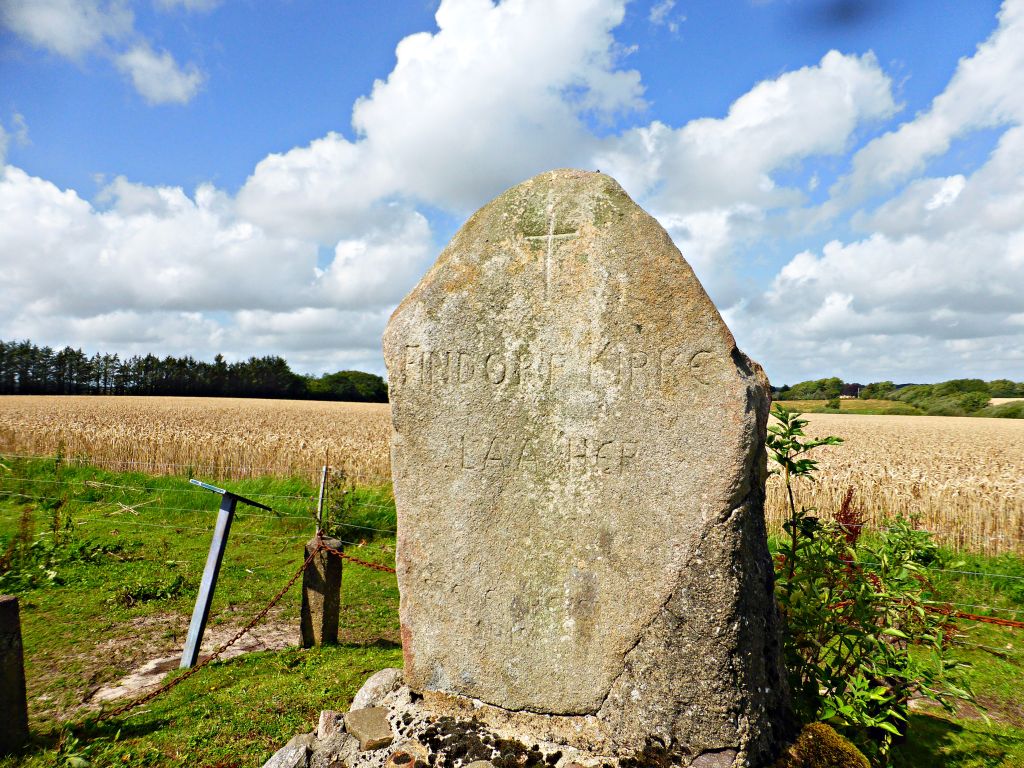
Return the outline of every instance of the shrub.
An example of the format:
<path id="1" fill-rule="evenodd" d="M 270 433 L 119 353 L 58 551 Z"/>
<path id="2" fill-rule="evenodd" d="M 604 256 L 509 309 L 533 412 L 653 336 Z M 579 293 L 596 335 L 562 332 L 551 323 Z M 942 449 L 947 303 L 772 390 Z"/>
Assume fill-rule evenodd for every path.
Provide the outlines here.
<path id="1" fill-rule="evenodd" d="M 921 408 L 929 415 L 961 416 L 968 415 L 985 407 L 990 399 L 987 387 L 982 380 L 962 379 L 931 385 L 917 385 L 906 387 L 893 393 L 890 398 Z"/>
<path id="2" fill-rule="evenodd" d="M 999 379 L 988 382 L 988 388 L 989 392 L 992 397 L 1024 397 L 1024 382 L 1015 382 L 1005 379 Z"/>
<path id="3" fill-rule="evenodd" d="M 835 397 L 827 400 L 825 406 L 826 409 L 835 410 L 839 410 L 841 406 L 840 399 L 841 398 Z"/>
<path id="4" fill-rule="evenodd" d="M 778 400 L 825 400 L 837 397 L 842 393 L 843 384 L 842 380 L 836 377 L 801 382 L 790 387 L 782 387 L 774 397 Z"/>
<path id="5" fill-rule="evenodd" d="M 931 589 L 926 569 L 938 560 L 938 550 L 929 533 L 915 530 L 910 521 L 900 518 L 888 521 L 880 535 L 863 537 L 863 516 L 854 508 L 852 488 L 847 493 L 835 521 L 824 522 L 796 502 L 793 487 L 795 478 L 812 479 L 817 464 L 805 455 L 819 445 L 840 443 L 839 437 L 805 440 L 802 428 L 807 422 L 778 406 L 773 412 L 778 422 L 769 428 L 767 448 L 785 483 L 791 514 L 784 527 L 789 535 L 778 548 L 776 593 L 785 624 L 785 652 L 795 710 L 802 722 L 826 721 L 837 728 L 878 764 L 885 764 L 893 739 L 905 735 L 911 692 L 932 699 L 951 711 L 953 699 L 973 700 L 964 678 L 965 666 L 948 658 L 946 652 L 954 629 L 943 614 L 927 611 Z"/>
<path id="6" fill-rule="evenodd" d="M 895 390 L 895 384 L 891 381 L 884 381 L 882 382 L 873 382 L 861 388 L 858 396 L 862 399 L 880 399 L 885 398 L 892 394 Z"/>
<path id="7" fill-rule="evenodd" d="M 989 406 L 971 415 L 977 416 L 1003 418 L 1024 418 L 1024 401 L 1019 402 L 1012 402 L 994 406 Z"/>

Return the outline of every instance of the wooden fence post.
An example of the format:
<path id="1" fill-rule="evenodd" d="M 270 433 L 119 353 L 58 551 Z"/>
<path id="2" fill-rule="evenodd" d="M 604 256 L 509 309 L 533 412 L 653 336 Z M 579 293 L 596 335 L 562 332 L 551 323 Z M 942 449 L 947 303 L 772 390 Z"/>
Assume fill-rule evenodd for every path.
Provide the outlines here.
<path id="1" fill-rule="evenodd" d="M 11 753 L 19 749 L 27 743 L 29 736 L 23 649 L 20 624 L 18 597 L 0 595 L 0 755 Z"/>
<path id="2" fill-rule="evenodd" d="M 322 549 L 313 559 L 303 573 L 303 582 L 301 617 L 301 646 L 305 648 L 338 642 L 342 564 L 341 558 Z M 314 538 L 305 544 L 304 560 L 309 557 L 319 545 L 318 539 Z M 324 539 L 323 544 L 339 550 L 343 543 L 336 539 Z"/>

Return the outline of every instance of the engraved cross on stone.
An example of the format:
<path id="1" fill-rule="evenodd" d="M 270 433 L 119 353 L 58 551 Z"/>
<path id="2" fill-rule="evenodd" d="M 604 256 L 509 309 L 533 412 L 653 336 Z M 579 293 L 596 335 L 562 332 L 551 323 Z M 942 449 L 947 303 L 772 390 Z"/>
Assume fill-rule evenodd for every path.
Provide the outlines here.
<path id="1" fill-rule="evenodd" d="M 573 238 L 578 236 L 578 231 L 572 230 L 556 231 L 556 220 L 553 203 L 549 201 L 547 208 L 549 220 L 547 234 L 525 235 L 524 238 L 529 241 L 547 241 L 547 246 L 544 264 L 544 292 L 545 300 L 548 300 L 551 294 L 551 288 L 553 261 L 555 243 Z"/>

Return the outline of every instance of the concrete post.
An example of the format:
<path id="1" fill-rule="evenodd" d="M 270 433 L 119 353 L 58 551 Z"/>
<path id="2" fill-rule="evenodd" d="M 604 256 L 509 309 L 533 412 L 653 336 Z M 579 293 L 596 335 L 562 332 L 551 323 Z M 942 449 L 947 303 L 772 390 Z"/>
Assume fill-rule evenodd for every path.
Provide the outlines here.
<path id="1" fill-rule="evenodd" d="M 340 558 L 325 551 L 320 551 L 303 573 L 303 589 L 301 615 L 301 645 L 306 648 L 339 642 L 338 636 L 342 571 L 342 562 Z M 315 537 L 305 545 L 304 561 L 313 552 L 317 545 Z M 324 544 L 340 550 L 342 543 L 336 539 L 325 539 Z"/>
<path id="2" fill-rule="evenodd" d="M 0 755 L 11 753 L 20 748 L 28 741 L 29 735 L 23 651 L 18 601 L 17 597 L 0 595 Z"/>

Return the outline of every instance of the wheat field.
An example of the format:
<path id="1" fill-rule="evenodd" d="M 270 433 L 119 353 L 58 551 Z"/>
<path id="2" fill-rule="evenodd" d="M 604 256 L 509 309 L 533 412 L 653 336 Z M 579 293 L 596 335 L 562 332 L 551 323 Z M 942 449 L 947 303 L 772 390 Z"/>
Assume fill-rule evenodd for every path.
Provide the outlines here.
<path id="1" fill-rule="evenodd" d="M 389 482 L 389 409 L 388 405 L 272 400 L 152 397 L 3 396 L 0 400 L 0 454 L 62 455 L 122 470 L 136 470 L 157 474 L 194 474 L 214 478 L 237 478 L 263 474 L 315 476 L 329 453 L 330 462 L 359 483 L 376 484 Z M 1024 550 L 1024 420 L 944 417 L 808 414 L 808 433 L 819 437 L 830 433 L 845 438 L 843 445 L 818 449 L 819 481 L 798 487 L 798 502 L 828 517 L 839 505 L 848 487 L 854 487 L 854 500 L 872 526 L 882 526 L 887 515 L 916 515 L 921 527 L 937 532 L 942 543 L 987 553 Z M 777 530 L 786 514 L 784 495 L 776 477 L 769 481 L 767 511 L 769 523 Z"/>
<path id="2" fill-rule="evenodd" d="M 388 404 L 349 403 L 226 398 L 56 396 L 0 396 L 0 452 L 27 455 L 53 455 L 58 450 L 70 460 L 83 459 L 115 470 L 136 470 L 154 474 L 193 474 L 216 478 L 238 478 L 263 475 L 315 477 L 328 457 L 332 466 L 341 468 L 355 481 L 367 484 L 390 483 L 390 412 Z"/>
<path id="3" fill-rule="evenodd" d="M 1008 551 L 1024 552 L 1024 420 L 928 416 L 806 414 L 808 436 L 836 435 L 845 439 L 841 445 L 820 447 L 811 455 L 819 460 L 818 482 L 799 485 L 796 503 L 817 508 L 821 517 L 829 517 L 837 510 L 848 487 L 854 489 L 854 504 L 863 512 L 870 527 L 882 527 L 886 517 L 898 514 L 917 517 L 921 528 L 935 531 L 940 542 L 957 548 L 993 554 Z M 786 502 L 779 478 L 769 480 L 766 512 L 770 524 L 777 531 L 786 515 Z"/>

